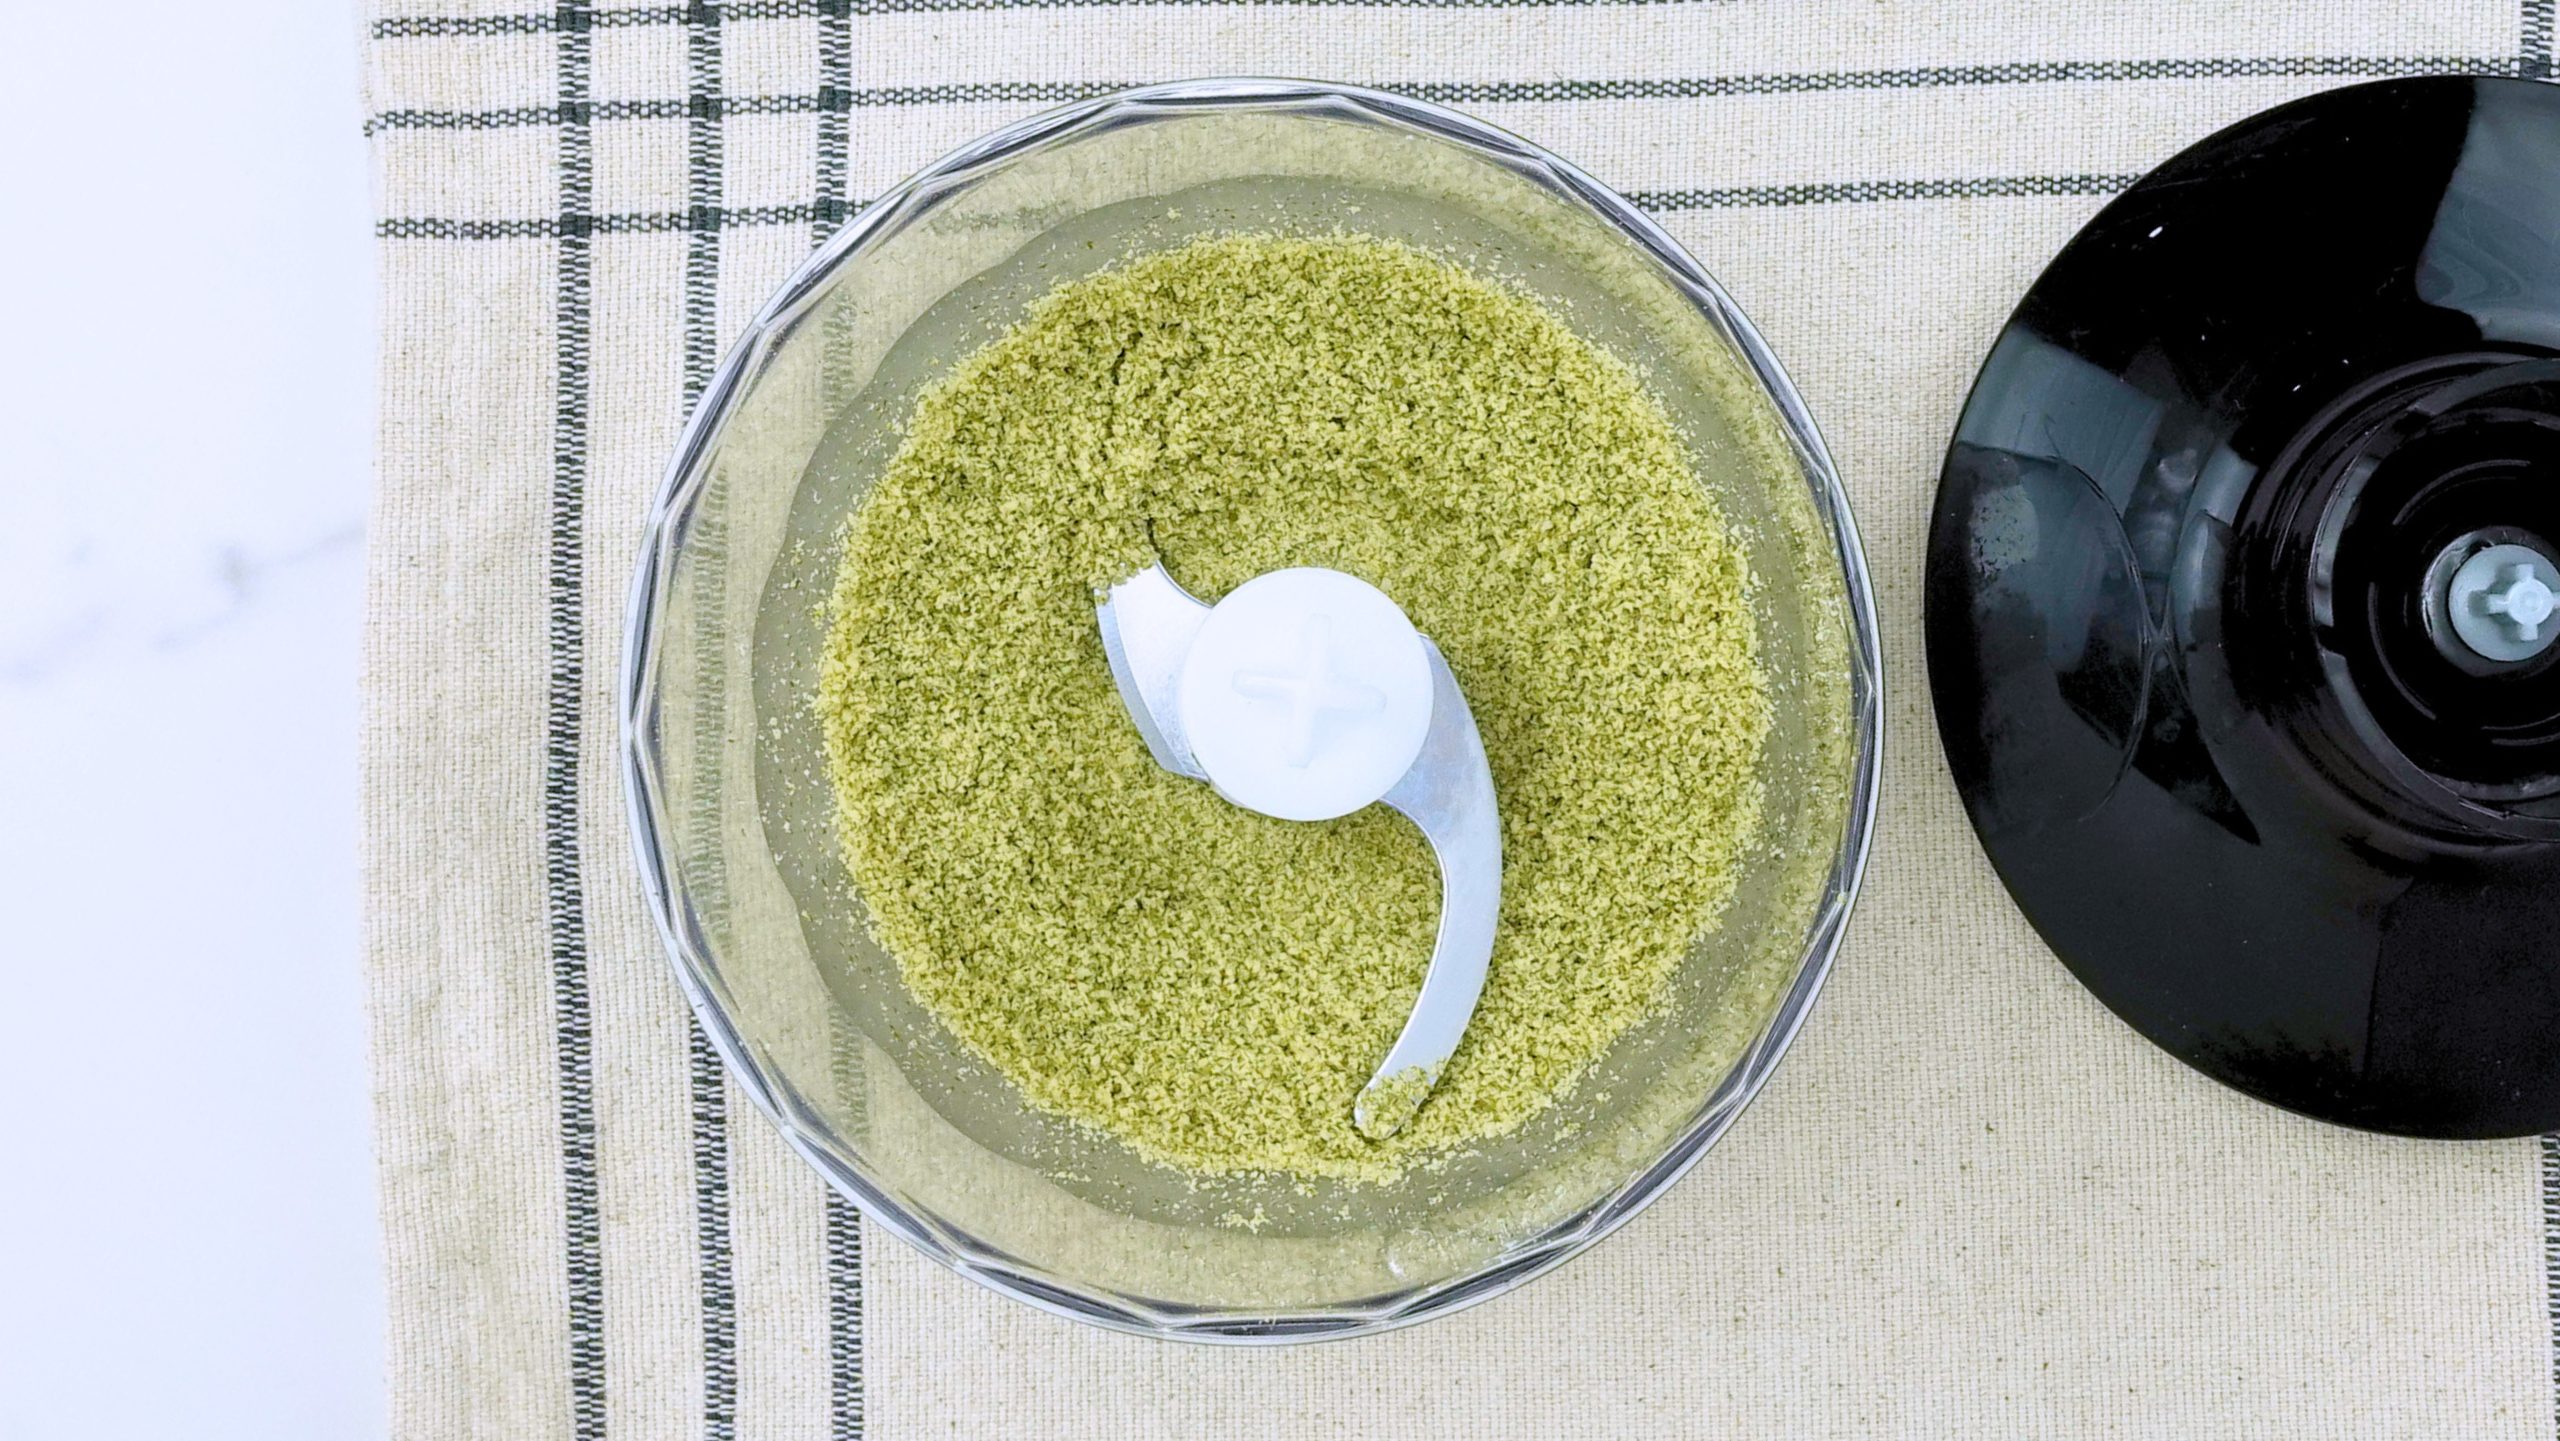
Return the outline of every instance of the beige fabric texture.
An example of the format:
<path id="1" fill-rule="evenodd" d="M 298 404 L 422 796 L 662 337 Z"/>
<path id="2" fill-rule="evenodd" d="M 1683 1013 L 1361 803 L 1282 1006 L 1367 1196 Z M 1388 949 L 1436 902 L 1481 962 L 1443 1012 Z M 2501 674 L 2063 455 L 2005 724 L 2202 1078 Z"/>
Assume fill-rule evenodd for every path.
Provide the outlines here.
<path id="1" fill-rule="evenodd" d="M 1921 657 L 1921 548 L 1940 453 L 1979 357 L 2037 269 L 2125 178 L 2249 111 L 2360 76 L 2447 69 L 2532 74 L 2550 58 L 2550 5 L 2496 0 L 2053 1 L 1713 0 L 1709 3 L 1058 5 L 746 3 L 577 12 L 457 0 L 369 9 L 366 81 L 382 234 L 381 444 L 365 643 L 366 944 L 390 1289 L 391 1417 L 401 1437 L 1239 1437 L 2111 1436 L 2548 1437 L 2555 1429 L 2540 1167 L 2534 1143 L 2422 1144 L 2331 1129 L 2244 1101 L 2150 1048 L 2076 985 L 2024 926 L 1974 844 L 1936 748 Z M 1394 87 L 1479 87 L 1461 105 L 1636 193 L 1716 192 L 1659 212 L 1767 333 L 1827 431 L 1868 540 L 1890 664 L 1887 794 L 1869 886 L 1828 989 L 1776 1080 L 1708 1159 L 1644 1216 L 1562 1271 L 1460 1315 L 1364 1342 L 1236 1353 L 1151 1343 L 1057 1320 L 947 1274 L 875 1228 L 859 1238 L 857 1345 L 824 1188 L 730 1087 L 723 1155 L 701 1156 L 687 1016 L 635 881 L 613 748 L 623 601 L 642 521 L 708 341 L 722 345 L 829 225 L 828 190 L 859 201 L 978 133 L 1092 87 L 1213 73 L 1307 74 Z M 581 425 L 563 466 L 561 47 L 575 39 L 591 64 L 593 212 L 626 218 L 592 236 Z M 688 25 L 716 25 L 723 93 L 715 306 L 688 325 Z M 563 1146 L 563 1044 L 589 1055 L 596 1255 L 582 1300 Z M 729 1318 L 707 1308 L 700 1168 L 718 1164 Z M 574 1029 L 559 1012 L 564 925 L 589 1011 Z"/>

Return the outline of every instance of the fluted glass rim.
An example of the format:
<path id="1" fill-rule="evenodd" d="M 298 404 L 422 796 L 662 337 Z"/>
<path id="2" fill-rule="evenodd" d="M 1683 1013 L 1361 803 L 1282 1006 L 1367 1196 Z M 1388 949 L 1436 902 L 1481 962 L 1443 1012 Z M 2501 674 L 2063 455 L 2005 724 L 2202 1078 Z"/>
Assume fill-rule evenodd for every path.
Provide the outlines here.
<path id="1" fill-rule="evenodd" d="M 622 766 L 635 858 L 644 894 L 688 1003 L 741 1089 L 799 1155 L 876 1224 L 958 1274 L 1045 1311 L 1110 1329 L 1194 1342 L 1266 1344 L 1369 1334 L 1444 1315 L 1509 1291 L 1586 1250 L 1650 1205 L 1720 1138 L 1772 1074 L 1809 1012 L 1838 952 L 1869 856 L 1880 787 L 1884 712 L 1880 639 L 1869 574 L 1847 495 L 1806 405 L 1767 344 L 1723 288 L 1653 220 L 1581 170 L 1538 146 L 1444 106 L 1362 87 L 1299 80 L 1223 76 L 1128 89 L 1063 107 L 996 130 L 951 152 L 881 196 L 814 252 L 757 312 L 716 371 L 685 427 L 646 519 L 630 596 L 619 684 Z M 1120 1293 L 1053 1274 L 898 1199 L 736 1029 L 716 959 L 668 848 L 671 811 L 653 737 L 662 615 L 686 522 L 704 492 L 723 432 L 776 345 L 823 295 L 846 264 L 949 194 L 1026 151 L 1090 132 L 1203 107 L 1342 116 L 1458 144 L 1590 209 L 1640 247 L 1742 358 L 1778 414 L 1834 548 L 1848 602 L 1850 721 L 1854 757 L 1847 818 L 1795 975 L 1749 1046 L 1662 1154 L 1607 1195 L 1467 1274 L 1350 1303 L 1266 1312 L 1195 1306 Z"/>

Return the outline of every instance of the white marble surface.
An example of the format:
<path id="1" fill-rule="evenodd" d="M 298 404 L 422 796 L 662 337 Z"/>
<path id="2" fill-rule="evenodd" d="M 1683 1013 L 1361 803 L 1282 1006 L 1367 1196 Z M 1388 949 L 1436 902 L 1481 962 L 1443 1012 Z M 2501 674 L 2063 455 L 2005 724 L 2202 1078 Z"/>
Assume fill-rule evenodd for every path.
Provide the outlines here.
<path id="1" fill-rule="evenodd" d="M 0 96 L 0 193 L 11 197 L 0 253 L 11 279 L 0 363 L 0 499 L 0 910 L 7 918 L 0 1089 L 10 1100 L 0 1205 L 0 1438 L 362 1437 L 383 1432 L 380 1300 L 357 951 L 354 741 L 362 532 L 370 467 L 372 261 L 352 7 L 301 0 L 139 0 L 108 18 L 88 6 L 21 7 L 11 13 L 11 77 Z"/>

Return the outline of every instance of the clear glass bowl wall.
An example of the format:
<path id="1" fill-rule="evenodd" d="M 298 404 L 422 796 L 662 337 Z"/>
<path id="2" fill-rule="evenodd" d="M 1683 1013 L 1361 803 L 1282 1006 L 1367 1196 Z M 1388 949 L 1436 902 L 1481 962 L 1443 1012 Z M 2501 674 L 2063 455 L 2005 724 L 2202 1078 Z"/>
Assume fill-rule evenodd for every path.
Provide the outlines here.
<path id="1" fill-rule="evenodd" d="M 628 779 L 641 869 L 688 996 L 747 1091 L 806 1158 L 880 1222 L 943 1262 L 1006 1293 L 1104 1325 L 1212 1341 L 1335 1335 L 1409 1322 L 1503 1290 L 1573 1254 L 1641 1208 L 1716 1138 L 1775 1063 L 1826 971 L 1862 866 L 1875 793 L 1880 694 L 1868 583 L 1839 486 L 1800 400 L 1738 311 L 1674 244 L 1621 201 L 1542 151 L 1446 111 L 1364 91 L 1225 80 L 1136 91 L 1025 123 L 956 153 L 867 210 L 768 305 L 712 384 L 672 468 L 644 546 L 624 675 Z M 1543 297 L 1592 340 L 1638 366 L 1695 440 L 1697 465 L 1750 549 L 1763 654 L 1776 682 L 1763 837 L 1723 924 L 1688 956 L 1664 1014 L 1627 1035 L 1565 1103 L 1480 1152 L 1382 1188 L 1241 1177 L 1197 1185 L 1090 1131 L 1024 1111 L 1011 1088 L 918 1008 L 864 928 L 835 843 L 821 736 L 809 706 L 841 527 L 889 456 L 920 389 L 1058 282 L 1203 233 L 1243 230 L 1320 234 L 1346 229 L 1410 240 Z"/>

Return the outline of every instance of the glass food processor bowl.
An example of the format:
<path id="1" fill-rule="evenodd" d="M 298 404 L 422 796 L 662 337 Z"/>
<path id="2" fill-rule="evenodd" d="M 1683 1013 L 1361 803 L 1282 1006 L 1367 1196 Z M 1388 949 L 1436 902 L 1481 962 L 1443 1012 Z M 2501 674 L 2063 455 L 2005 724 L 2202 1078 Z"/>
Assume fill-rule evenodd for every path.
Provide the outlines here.
<path id="1" fill-rule="evenodd" d="M 1248 1342 L 1358 1334 L 1437 1316 L 1520 1284 L 1591 1245 L 1653 1200 L 1715 1141 L 1771 1072 L 1810 1005 L 1837 948 L 1868 848 L 1881 748 L 1879 651 L 1867 575 L 1842 488 L 1803 403 L 1756 332 L 1703 269 L 1630 205 L 1557 157 L 1454 112 L 1386 94 L 1303 82 L 1211 79 L 1128 91 L 1015 124 L 952 154 L 874 203 L 810 259 L 749 325 L 693 415 L 650 519 L 635 583 L 623 677 L 627 779 L 640 871 L 690 1003 L 742 1086 L 805 1158 L 877 1222 L 961 1274 L 1056 1313 L 1118 1329 L 1203 1341 Z M 1543 300 L 1588 339 L 1638 368 L 1691 443 L 1695 465 L 1746 549 L 1774 712 L 1764 765 L 1763 831 L 1720 924 L 1691 948 L 1658 1015 L 1630 1030 L 1566 1096 L 1518 1130 L 1382 1185 L 1183 1175 L 1146 1161 L 1109 1136 L 1039 1113 L 917 1005 L 867 931 L 837 844 L 821 731 L 811 706 L 842 527 L 890 456 L 922 386 L 1003 331 L 1053 285 L 1205 233 L 1354 231 L 1414 243 Z"/>

